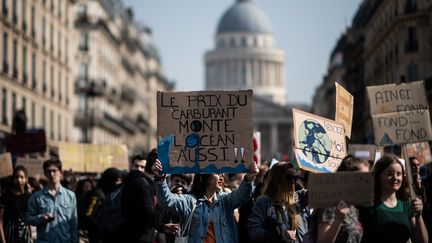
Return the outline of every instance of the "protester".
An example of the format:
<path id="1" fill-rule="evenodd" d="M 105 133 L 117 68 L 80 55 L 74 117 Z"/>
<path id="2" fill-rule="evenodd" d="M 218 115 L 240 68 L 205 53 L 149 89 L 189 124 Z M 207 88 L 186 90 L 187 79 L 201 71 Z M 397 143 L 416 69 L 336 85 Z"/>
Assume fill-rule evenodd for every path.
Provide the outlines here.
<path id="1" fill-rule="evenodd" d="M 344 201 L 340 201 L 336 207 L 321 209 L 315 209 L 313 214 L 312 219 L 316 220 L 312 231 L 315 237 L 317 243 L 360 243 L 362 236 L 362 227 L 358 219 L 358 209 L 352 205 L 347 205 Z M 369 172 L 369 161 L 355 157 L 347 156 L 342 161 L 337 171 L 338 172 L 352 171 L 361 172 Z"/>
<path id="2" fill-rule="evenodd" d="M 249 219 L 248 224 L 249 234 L 251 239 L 261 242 L 270 242 L 274 243 L 283 242 L 302 242 L 303 235 L 308 231 L 307 219 L 308 215 L 307 202 L 307 190 L 294 191 L 296 182 L 295 171 L 291 163 L 285 162 L 278 162 L 271 168 L 264 188 L 263 195 L 259 197 L 256 201 Z"/>
<path id="3" fill-rule="evenodd" d="M 225 193 L 221 192 L 220 180 L 223 176 L 220 174 L 195 174 L 190 195 L 175 195 L 170 192 L 164 175 L 158 175 L 162 169 L 162 164 L 157 160 L 152 169 L 155 175 L 155 188 L 160 206 L 174 207 L 182 216 L 182 224 L 181 231 L 186 230 L 185 225 L 191 213 L 193 214 L 190 230 L 188 233 L 188 242 L 194 243 L 197 242 L 238 242 L 237 230 L 233 215 L 234 209 L 245 203 L 250 199 L 252 191 L 252 182 L 258 172 L 257 164 L 252 164 L 250 171 L 244 178 L 238 189 L 230 193 Z"/>
<path id="4" fill-rule="evenodd" d="M 121 177 L 121 173 L 118 169 L 114 168 L 107 168 L 102 174 L 99 180 L 96 188 L 86 194 L 79 205 L 78 212 L 79 219 L 82 229 L 88 231 L 88 237 L 89 243 L 100 243 L 112 240 L 112 242 L 116 242 L 117 238 L 116 232 L 109 234 L 105 234 L 102 229 L 104 225 L 100 224 L 109 224 L 113 222 L 107 222 L 101 223 L 99 218 L 99 214 L 102 206 L 106 201 L 109 196 L 116 190 L 118 190 L 122 182 Z"/>
<path id="5" fill-rule="evenodd" d="M 420 175 L 420 170 L 421 164 L 419 160 L 415 157 L 410 157 L 409 159 L 410 163 L 412 170 L 411 168 L 413 179 L 413 186 L 415 193 L 418 197 L 422 199 L 423 203 L 423 204 L 427 204 L 427 201 L 425 188 Z"/>
<path id="6" fill-rule="evenodd" d="M 122 211 L 125 221 L 123 235 L 126 242 L 134 243 L 137 242 L 152 242 L 156 236 L 155 226 L 157 225 L 157 213 L 155 210 L 156 205 L 155 198 L 155 194 L 153 186 L 153 174 L 151 167 L 157 157 L 157 152 L 155 148 L 148 154 L 147 161 L 142 155 L 136 156 L 132 159 L 131 169 L 125 181 L 122 196 Z"/>
<path id="7" fill-rule="evenodd" d="M 25 215 L 27 208 L 28 201 L 31 195 L 31 191 L 28 182 L 28 173 L 26 168 L 22 166 L 17 166 L 14 170 L 12 178 L 13 182 L 12 188 L 9 188 L 0 198 L 0 204 L 4 206 L 0 210 L 0 242 L 5 243 L 26 243 L 31 242 L 31 231 L 29 226 L 25 222 Z"/>
<path id="8" fill-rule="evenodd" d="M 424 243 L 428 242 L 428 236 L 422 216 L 423 204 L 421 199 L 417 198 L 411 202 L 409 198 L 408 187 L 403 164 L 399 161 L 398 157 L 392 154 L 387 154 L 380 158 L 376 163 L 374 167 L 375 191 L 375 202 L 373 207 L 359 207 L 360 216 L 360 220 L 364 228 L 362 243 L 377 242 L 406 243 L 411 237 L 411 241 L 415 243 Z"/>
<path id="9" fill-rule="evenodd" d="M 75 196 L 73 192 L 61 186 L 62 168 L 62 164 L 60 160 L 56 159 L 51 159 L 44 162 L 43 165 L 44 173 L 48 180 L 47 187 L 33 194 L 30 198 L 28 204 L 28 209 L 26 215 L 26 222 L 37 227 L 37 236 L 36 243 L 43 243 L 47 242 L 54 243 L 61 243 L 65 242 L 78 243 L 77 219 L 76 200 Z"/>

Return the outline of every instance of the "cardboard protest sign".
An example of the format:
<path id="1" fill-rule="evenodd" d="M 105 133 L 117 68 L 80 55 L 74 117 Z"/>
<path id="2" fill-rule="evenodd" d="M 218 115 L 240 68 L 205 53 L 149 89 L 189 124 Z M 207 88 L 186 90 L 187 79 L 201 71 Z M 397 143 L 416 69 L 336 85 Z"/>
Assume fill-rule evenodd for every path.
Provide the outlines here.
<path id="1" fill-rule="evenodd" d="M 70 169 L 76 172 L 102 172 L 106 169 L 112 167 L 122 170 L 128 170 L 128 156 L 127 147 L 124 145 L 105 145 L 83 144 L 63 143 L 59 143 L 59 155 L 62 162 L 64 171 Z"/>
<path id="2" fill-rule="evenodd" d="M 372 117 L 375 133 L 375 143 L 382 146 L 385 145 L 411 143 L 432 140 L 432 131 L 428 104 L 425 93 L 424 81 L 422 81 L 399 84 L 392 84 L 377 86 L 371 86 L 367 87 L 370 104 L 370 110 Z"/>
<path id="3" fill-rule="evenodd" d="M 376 148 L 378 148 L 374 145 L 368 144 L 349 144 L 348 147 L 348 154 L 352 155 L 359 158 L 365 159 L 369 161 L 374 161 L 375 159 Z"/>
<path id="4" fill-rule="evenodd" d="M 10 153 L 5 153 L 0 155 L 0 178 L 11 176 L 13 173 L 12 161 Z"/>
<path id="5" fill-rule="evenodd" d="M 353 113 L 354 98 L 349 92 L 336 82 L 335 81 L 336 91 L 336 104 L 335 121 L 339 122 L 343 124 L 345 128 L 345 135 L 349 138 L 351 138 L 352 123 Z"/>
<path id="6" fill-rule="evenodd" d="M 374 178 L 372 173 L 358 172 L 339 172 L 335 173 L 324 173 L 310 174 L 308 181 L 308 186 L 309 190 L 308 195 L 308 206 L 311 208 L 326 208 L 336 206 L 339 201 L 343 200 L 348 204 L 366 206 L 372 206 L 374 202 Z"/>
<path id="7" fill-rule="evenodd" d="M 432 161 L 432 157 L 430 147 L 428 142 L 423 142 L 419 143 L 407 144 L 408 154 L 409 157 L 416 157 L 422 165 L 428 163 L 429 163 Z"/>
<path id="8" fill-rule="evenodd" d="M 233 173 L 246 172 L 253 161 L 253 138 L 252 109 L 253 105 L 252 90 L 243 91 L 207 91 L 185 92 L 157 92 L 157 108 L 158 136 L 158 155 L 163 167 L 164 173 L 223 173 L 228 172 Z"/>
<path id="9" fill-rule="evenodd" d="M 314 172 L 333 172 L 338 168 L 341 161 L 346 155 L 346 147 L 344 127 L 341 123 L 295 109 L 293 109 L 295 153 L 296 159 L 300 168 Z"/>
<path id="10" fill-rule="evenodd" d="M 44 176 L 43 165 L 44 161 L 48 160 L 48 158 L 30 158 L 20 157 L 16 159 L 15 167 L 19 165 L 24 166 L 27 170 L 29 174 L 29 176 L 33 176 L 34 177 L 38 175 L 42 176 L 43 174 Z"/>

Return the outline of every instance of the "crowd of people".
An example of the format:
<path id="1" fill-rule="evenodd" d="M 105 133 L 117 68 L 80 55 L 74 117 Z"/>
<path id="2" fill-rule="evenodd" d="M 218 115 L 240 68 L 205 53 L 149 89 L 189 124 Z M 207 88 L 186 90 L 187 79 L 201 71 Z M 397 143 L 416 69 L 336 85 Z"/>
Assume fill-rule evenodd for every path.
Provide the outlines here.
<path id="1" fill-rule="evenodd" d="M 45 179 L 37 180 L 29 176 L 26 167 L 16 166 L 12 177 L 0 180 L 0 243 L 37 242 L 105 243 L 118 242 L 169 242 L 211 243 L 234 242 L 266 242 L 277 243 L 293 242 L 318 243 L 361 242 L 424 243 L 429 242 L 428 230 L 431 233 L 431 185 L 431 166 L 427 166 L 428 177 L 420 176 L 420 164 L 417 158 L 410 158 L 413 176 L 413 186 L 417 199 L 411 200 L 405 166 L 395 154 L 386 154 L 374 163 L 351 156 L 345 157 L 336 173 L 348 171 L 374 172 L 374 205 L 369 207 L 349 204 L 343 200 L 330 208 L 309 208 L 308 203 L 308 172 L 299 169 L 291 162 L 282 161 L 271 165 L 266 162 L 251 165 L 247 174 L 162 174 L 163 167 L 154 148 L 147 156 L 137 155 L 131 159 L 130 171 L 121 171 L 115 168 L 106 169 L 100 176 L 77 176 L 65 174 L 60 159 L 49 159 L 43 163 Z"/>

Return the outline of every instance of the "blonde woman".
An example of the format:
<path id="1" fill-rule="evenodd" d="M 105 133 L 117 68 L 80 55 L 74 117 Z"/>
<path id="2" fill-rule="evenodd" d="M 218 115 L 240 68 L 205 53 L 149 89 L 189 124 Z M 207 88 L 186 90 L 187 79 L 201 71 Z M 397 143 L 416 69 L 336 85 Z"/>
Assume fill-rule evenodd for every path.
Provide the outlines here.
<path id="1" fill-rule="evenodd" d="M 286 162 L 279 162 L 272 167 L 270 171 L 264 188 L 263 195 L 257 199 L 254 206 L 248 222 L 249 235 L 251 239 L 261 242 L 269 242 L 273 243 L 286 242 L 301 242 L 304 235 L 308 230 L 306 218 L 308 213 L 307 208 L 307 195 L 306 190 L 295 191 L 295 184 L 296 180 L 295 171 L 290 163 Z"/>

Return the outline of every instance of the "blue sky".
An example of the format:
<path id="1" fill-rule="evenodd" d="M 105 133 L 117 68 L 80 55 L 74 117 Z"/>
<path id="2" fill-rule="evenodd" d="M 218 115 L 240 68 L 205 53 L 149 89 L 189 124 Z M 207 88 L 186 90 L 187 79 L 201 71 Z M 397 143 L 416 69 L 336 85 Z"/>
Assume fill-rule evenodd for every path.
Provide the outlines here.
<path id="1" fill-rule="evenodd" d="M 362 0 L 252 0 L 260 7 L 270 20 L 277 47 L 285 51 L 286 57 L 285 66 L 287 97 L 288 103 L 304 103 L 311 104 L 313 95 L 317 87 L 322 81 L 323 76 L 326 72 L 330 53 L 339 37 L 350 24 L 353 16 Z M 214 37 L 218 23 L 223 14 L 230 6 L 234 4 L 235 0 L 124 0 L 125 5 L 134 9 L 136 19 L 152 28 L 155 42 L 159 50 L 165 72 L 168 78 L 175 81 L 177 90 L 200 90 L 204 88 L 204 53 L 214 47 Z"/>

